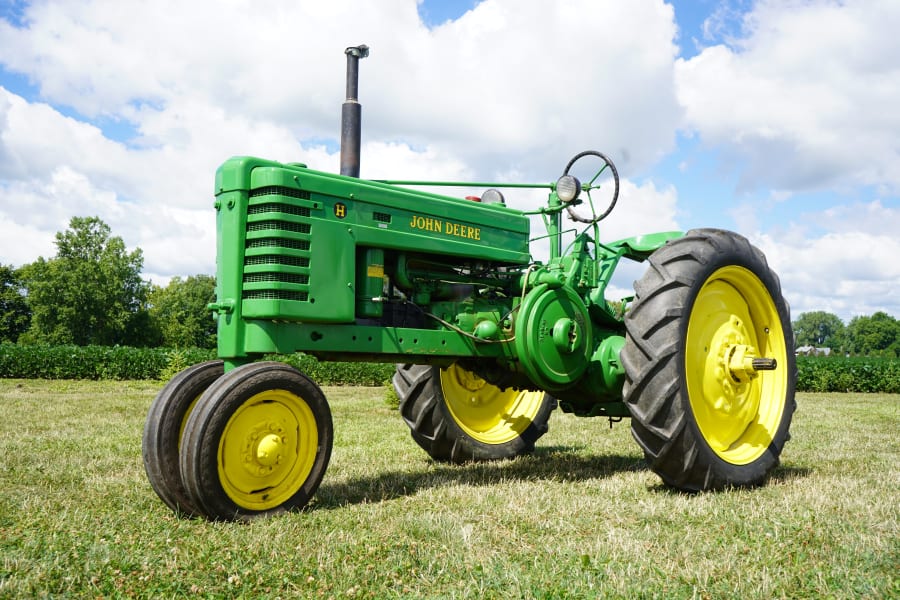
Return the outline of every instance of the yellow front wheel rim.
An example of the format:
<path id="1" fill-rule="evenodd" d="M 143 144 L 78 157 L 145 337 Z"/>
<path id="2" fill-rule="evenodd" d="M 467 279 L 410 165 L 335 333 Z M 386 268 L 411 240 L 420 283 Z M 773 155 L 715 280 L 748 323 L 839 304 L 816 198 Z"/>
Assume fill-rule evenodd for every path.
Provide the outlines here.
<path id="1" fill-rule="evenodd" d="M 447 369 L 440 369 L 440 383 L 446 405 L 454 421 L 468 436 L 481 443 L 495 445 L 507 443 L 519 437 L 536 418 L 544 402 L 544 392 L 512 390 L 502 390 L 469 371 L 453 365 Z"/>
<path id="2" fill-rule="evenodd" d="M 712 450 L 722 459 L 736 465 L 748 464 L 761 457 L 775 437 L 784 413 L 788 382 L 788 365 L 784 333 L 776 305 L 763 282 L 751 270 L 733 265 L 718 269 L 706 281 L 698 293 L 690 314 L 685 342 L 685 373 L 690 406 L 700 432 Z M 756 371 L 749 366 L 753 357 L 775 359 L 776 370 Z"/>
<path id="3" fill-rule="evenodd" d="M 181 442 L 183 435 L 183 433 L 189 417 L 197 404 L 203 392 L 202 392 L 193 398 L 189 404 L 181 421 L 179 427 L 177 448 L 180 453 L 181 447 Z"/>
<path id="4" fill-rule="evenodd" d="M 221 484 L 228 497 L 242 508 L 257 511 L 272 509 L 285 503 L 298 492 L 313 468 L 318 446 L 318 431 L 315 417 L 310 407 L 300 396 L 285 390 L 270 390 L 254 395 L 242 404 L 230 418 L 220 439 L 218 453 L 218 471 Z"/>

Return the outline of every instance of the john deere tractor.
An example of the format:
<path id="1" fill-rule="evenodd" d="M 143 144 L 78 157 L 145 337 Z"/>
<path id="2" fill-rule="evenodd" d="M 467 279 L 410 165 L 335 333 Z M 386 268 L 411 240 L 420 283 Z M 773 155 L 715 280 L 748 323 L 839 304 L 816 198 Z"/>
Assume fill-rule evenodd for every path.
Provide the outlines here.
<path id="1" fill-rule="evenodd" d="M 306 506 L 323 479 L 332 451 L 333 427 L 328 401 L 315 381 L 284 363 L 260 360 L 266 354 L 306 353 L 324 361 L 367 361 L 397 363 L 393 384 L 400 399 L 399 413 L 417 444 L 435 460 L 456 463 L 513 458 L 533 451 L 555 408 L 584 417 L 631 418 L 631 431 L 651 467 L 667 485 L 690 492 L 761 484 L 778 464 L 794 410 L 795 368 L 789 312 L 777 278 L 762 253 L 739 234 L 717 229 L 656 233 L 603 242 L 600 224 L 618 202 L 619 178 L 612 161 L 599 151 L 580 152 L 567 163 L 557 181 L 541 185 L 440 182 L 430 184 L 481 190 L 474 198 L 420 191 L 426 182 L 359 179 L 360 106 L 357 100 L 358 63 L 369 51 L 362 45 L 347 49 L 347 100 L 344 104 L 340 175 L 251 157 L 230 158 L 216 171 L 217 299 L 210 307 L 218 319 L 218 360 L 195 365 L 171 378 L 152 403 L 143 434 L 143 460 L 152 488 L 174 512 L 217 520 L 244 520 Z M 647 264 L 630 297 L 608 300 L 606 289 L 622 259 Z M 527 212 L 507 205 L 505 195 L 524 187 L 543 187 L 549 196 L 541 208 Z M 528 216 L 539 215 L 547 230 L 535 237 Z M 539 262 L 531 252 L 538 244 L 550 257 Z"/>

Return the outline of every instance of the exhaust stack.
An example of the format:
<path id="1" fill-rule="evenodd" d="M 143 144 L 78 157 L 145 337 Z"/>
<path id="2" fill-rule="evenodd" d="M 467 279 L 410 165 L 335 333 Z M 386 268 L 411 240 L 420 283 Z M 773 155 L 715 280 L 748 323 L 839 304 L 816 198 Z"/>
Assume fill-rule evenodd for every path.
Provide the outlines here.
<path id="1" fill-rule="evenodd" d="M 346 88 L 346 99 L 342 106 L 341 139 L 340 174 L 352 177 L 359 177 L 360 165 L 361 131 L 361 106 L 358 101 L 358 64 L 360 59 L 369 55 L 369 48 L 365 45 L 346 48 L 345 53 L 347 57 Z"/>

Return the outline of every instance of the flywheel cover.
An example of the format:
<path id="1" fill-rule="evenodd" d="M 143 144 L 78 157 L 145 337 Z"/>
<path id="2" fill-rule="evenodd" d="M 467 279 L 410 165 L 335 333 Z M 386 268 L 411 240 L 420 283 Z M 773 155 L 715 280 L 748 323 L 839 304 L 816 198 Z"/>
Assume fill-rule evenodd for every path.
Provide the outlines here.
<path id="1" fill-rule="evenodd" d="M 536 384 L 548 391 L 561 390 L 571 385 L 583 375 L 589 363 L 592 347 L 592 333 L 587 310 L 581 298 L 570 287 L 549 288 L 548 284 L 541 284 L 528 293 L 519 310 L 516 322 L 515 347 L 523 372 Z"/>

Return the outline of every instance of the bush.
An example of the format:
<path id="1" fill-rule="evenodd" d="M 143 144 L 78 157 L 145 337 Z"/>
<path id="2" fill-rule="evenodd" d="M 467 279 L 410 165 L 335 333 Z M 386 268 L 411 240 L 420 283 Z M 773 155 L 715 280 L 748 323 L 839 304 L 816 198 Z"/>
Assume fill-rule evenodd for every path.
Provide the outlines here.
<path id="1" fill-rule="evenodd" d="M 167 380 L 187 366 L 216 358 L 216 351 L 205 349 L 133 348 L 129 347 L 20 345 L 0 343 L 0 378 L 51 379 Z M 807 357 L 797 357 L 798 377 L 796 390 L 808 392 L 900 393 L 900 360 L 883 358 Z M 395 364 L 381 363 L 321 362 L 307 354 L 288 355 L 267 355 L 265 359 L 283 362 L 299 369 L 321 385 L 351 385 L 389 388 Z"/>
<path id="2" fill-rule="evenodd" d="M 0 344 L 0 378 L 49 379 L 130 380 L 167 380 L 185 367 L 216 358 L 215 350 L 201 349 L 136 348 L 117 346 L 61 346 Z M 289 364 L 304 372 L 320 385 L 346 385 L 379 386 L 393 375 L 394 364 L 320 362 L 310 355 L 297 354 L 293 355 L 269 355 L 264 358 Z"/>
<path id="3" fill-rule="evenodd" d="M 353 385 L 374 387 L 383 385 L 384 381 L 390 379 L 393 375 L 395 367 L 394 363 L 340 362 L 321 362 L 311 356 L 303 354 L 293 354 L 291 355 L 266 355 L 265 360 L 273 360 L 286 363 L 300 370 L 320 385 Z"/>
<path id="4" fill-rule="evenodd" d="M 390 409 L 399 409 L 400 403 L 400 399 L 394 387 L 391 379 L 388 379 L 383 382 L 383 401 Z"/>
<path id="5" fill-rule="evenodd" d="M 118 346 L 78 346 L 70 345 L 58 346 L 1 344 L 0 349 L 0 378 L 51 379 L 82 379 L 99 380 L 158 379 L 172 359 L 173 350 L 164 348 L 137 348 Z M 216 351 L 201 349 L 177 350 L 188 365 L 214 358 Z"/>
<path id="6" fill-rule="evenodd" d="M 900 393 L 900 360 L 885 358 L 859 357 L 807 357 L 799 356 L 797 360 L 798 375 L 797 384 L 797 391 L 824 392 Z"/>

